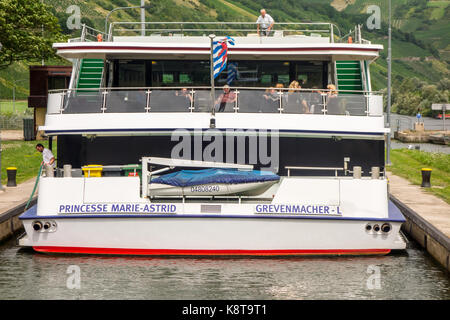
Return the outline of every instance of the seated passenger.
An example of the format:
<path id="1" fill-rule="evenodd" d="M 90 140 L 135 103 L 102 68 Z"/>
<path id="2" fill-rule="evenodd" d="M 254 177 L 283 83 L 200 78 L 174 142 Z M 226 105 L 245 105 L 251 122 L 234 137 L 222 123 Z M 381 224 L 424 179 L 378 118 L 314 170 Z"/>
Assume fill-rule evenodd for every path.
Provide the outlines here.
<path id="1" fill-rule="evenodd" d="M 301 87 L 298 81 L 294 80 L 295 81 L 292 81 L 289 87 L 290 89 L 288 92 L 287 99 L 288 107 L 289 111 L 294 111 L 294 113 L 309 113 L 309 110 L 308 105 L 303 95 L 300 91 Z M 300 109 L 297 108 L 300 107 Z"/>
<path id="2" fill-rule="evenodd" d="M 270 88 L 266 90 L 263 96 L 266 101 L 278 101 L 279 99 L 279 94 L 276 92 L 274 87 L 270 87 Z"/>
<path id="3" fill-rule="evenodd" d="M 327 95 L 327 113 L 336 115 L 345 114 L 345 113 L 344 109 L 342 105 L 340 105 L 337 93 L 336 86 L 330 83 L 327 87 L 328 90 Z"/>
<path id="4" fill-rule="evenodd" d="M 237 99 L 237 97 L 235 93 L 230 91 L 230 87 L 226 84 L 223 88 L 223 92 L 218 98 L 215 102 L 215 106 L 219 104 L 219 107 L 218 112 L 222 112 L 224 111 L 226 106 L 235 103 Z"/>
<path id="5" fill-rule="evenodd" d="M 187 88 L 183 88 L 179 91 L 177 91 L 176 90 L 175 95 L 179 97 L 184 98 L 183 101 L 185 106 L 187 106 L 187 108 L 190 108 L 192 104 L 193 100 L 192 95 L 188 92 Z"/>
<path id="6" fill-rule="evenodd" d="M 328 91 L 329 90 L 327 94 L 329 98 L 330 97 L 336 97 L 338 92 L 337 93 L 336 86 L 333 84 L 329 84 L 327 87 Z"/>
<path id="7" fill-rule="evenodd" d="M 319 90 L 317 86 L 314 86 L 313 89 L 312 93 L 310 95 L 309 104 L 311 113 L 316 114 L 322 113 L 323 107 L 323 95 L 324 95 L 321 90 Z"/>

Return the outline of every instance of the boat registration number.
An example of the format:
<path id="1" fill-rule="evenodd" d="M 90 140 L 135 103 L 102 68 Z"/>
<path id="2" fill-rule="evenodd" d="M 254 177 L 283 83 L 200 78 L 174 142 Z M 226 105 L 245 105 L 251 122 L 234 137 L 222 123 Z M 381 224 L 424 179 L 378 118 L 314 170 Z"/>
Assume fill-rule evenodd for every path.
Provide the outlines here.
<path id="1" fill-rule="evenodd" d="M 220 190 L 220 189 L 219 185 L 204 185 L 200 186 L 192 186 L 191 188 L 191 192 L 207 193 L 210 192 L 219 192 Z"/>

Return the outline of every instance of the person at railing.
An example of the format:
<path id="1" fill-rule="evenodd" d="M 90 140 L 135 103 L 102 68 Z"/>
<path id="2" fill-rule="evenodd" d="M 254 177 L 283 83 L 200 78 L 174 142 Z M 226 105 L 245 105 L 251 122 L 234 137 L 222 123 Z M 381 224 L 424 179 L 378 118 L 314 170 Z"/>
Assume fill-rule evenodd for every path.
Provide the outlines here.
<path id="1" fill-rule="evenodd" d="M 287 104 L 287 109 L 292 112 L 297 113 L 309 113 L 309 110 L 308 105 L 305 99 L 300 91 L 301 87 L 298 81 L 294 80 L 289 86 L 289 90 L 286 96 Z"/>
<path id="2" fill-rule="evenodd" d="M 328 90 L 327 95 L 327 104 L 326 102 L 327 108 L 327 113 L 330 114 L 340 115 L 341 114 L 345 114 L 345 110 L 344 112 L 345 107 L 341 104 L 338 97 L 338 93 L 334 84 L 329 84 L 327 87 Z"/>
<path id="3" fill-rule="evenodd" d="M 234 92 L 230 91 L 230 87 L 226 84 L 223 88 L 223 92 L 218 98 L 215 102 L 215 106 L 219 106 L 218 112 L 222 112 L 224 111 L 226 106 L 229 105 L 233 104 L 236 102 L 237 98 L 236 94 Z"/>
<path id="4" fill-rule="evenodd" d="M 279 101 L 279 94 L 276 92 L 274 87 L 270 87 L 268 90 L 267 88 L 263 96 L 266 101 Z"/>
<path id="5" fill-rule="evenodd" d="M 329 84 L 327 87 L 328 91 L 329 90 L 327 94 L 329 98 L 330 97 L 336 97 L 338 92 L 337 93 L 336 86 L 333 84 Z"/>
<path id="6" fill-rule="evenodd" d="M 268 14 L 267 14 L 265 9 L 261 9 L 260 11 L 261 15 L 258 18 L 256 22 L 257 24 L 257 32 L 259 36 L 269 36 L 270 32 L 273 27 L 274 23 L 274 19 Z"/>
<path id="7" fill-rule="evenodd" d="M 192 95 L 189 93 L 187 88 L 183 88 L 179 91 L 176 91 L 175 94 L 178 97 L 182 98 L 183 102 L 184 101 L 183 105 L 187 106 L 187 108 L 190 108 L 192 104 L 193 100 Z"/>
<path id="8" fill-rule="evenodd" d="M 312 87 L 313 91 L 311 92 L 309 102 L 310 112 L 314 114 L 314 113 L 317 114 L 322 112 L 324 105 L 323 100 L 323 96 L 327 96 L 316 86 Z"/>
<path id="9" fill-rule="evenodd" d="M 263 95 L 263 103 L 262 110 L 266 110 L 269 112 L 273 112 L 277 110 L 280 106 L 279 99 L 280 101 L 280 94 L 276 92 L 275 88 L 273 87 L 268 88 L 270 89 L 266 89 L 264 94 Z"/>

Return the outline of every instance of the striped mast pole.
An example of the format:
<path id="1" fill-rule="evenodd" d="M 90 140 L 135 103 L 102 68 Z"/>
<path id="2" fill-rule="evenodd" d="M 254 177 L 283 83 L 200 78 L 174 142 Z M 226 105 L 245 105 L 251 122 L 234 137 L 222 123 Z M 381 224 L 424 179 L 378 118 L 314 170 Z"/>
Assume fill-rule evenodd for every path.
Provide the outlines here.
<path id="1" fill-rule="evenodd" d="M 210 126 L 211 128 L 215 128 L 215 91 L 214 70 L 214 63 L 213 58 L 214 40 L 215 36 L 214 34 L 210 34 L 209 36 L 210 40 L 210 47 L 211 45 L 210 52 L 210 68 L 211 88 L 211 93 L 212 113 L 212 117 L 210 122 Z"/>

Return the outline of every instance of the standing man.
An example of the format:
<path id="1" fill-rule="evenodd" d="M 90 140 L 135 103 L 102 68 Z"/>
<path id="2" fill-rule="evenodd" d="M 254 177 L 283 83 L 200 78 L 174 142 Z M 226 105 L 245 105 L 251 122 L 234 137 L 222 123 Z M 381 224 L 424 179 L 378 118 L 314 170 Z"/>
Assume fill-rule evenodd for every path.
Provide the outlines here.
<path id="1" fill-rule="evenodd" d="M 46 148 L 41 144 L 37 144 L 36 146 L 36 150 L 42 153 L 43 159 L 43 164 L 51 166 L 53 169 L 55 166 L 55 158 L 53 154 L 50 150 Z"/>
<path id="2" fill-rule="evenodd" d="M 257 24 L 257 31 L 259 36 L 268 36 L 274 24 L 274 21 L 272 17 L 268 14 L 266 14 L 266 10 L 261 8 L 260 12 L 261 14 L 258 18 L 256 22 Z"/>

